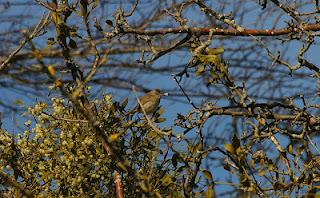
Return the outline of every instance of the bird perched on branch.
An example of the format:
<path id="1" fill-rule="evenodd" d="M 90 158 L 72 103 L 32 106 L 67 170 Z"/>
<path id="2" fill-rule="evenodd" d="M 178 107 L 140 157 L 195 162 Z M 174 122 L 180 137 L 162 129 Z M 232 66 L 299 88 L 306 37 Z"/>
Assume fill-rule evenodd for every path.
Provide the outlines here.
<path id="1" fill-rule="evenodd" d="M 148 92 L 144 95 L 140 97 L 139 98 L 138 104 L 136 105 L 134 109 L 127 113 L 129 114 L 133 114 L 131 113 L 138 112 L 143 113 L 143 111 L 139 103 L 141 104 L 146 114 L 153 114 L 157 109 L 159 105 L 161 97 L 163 96 L 167 96 L 169 94 L 161 92 L 159 89 L 155 89 Z"/>

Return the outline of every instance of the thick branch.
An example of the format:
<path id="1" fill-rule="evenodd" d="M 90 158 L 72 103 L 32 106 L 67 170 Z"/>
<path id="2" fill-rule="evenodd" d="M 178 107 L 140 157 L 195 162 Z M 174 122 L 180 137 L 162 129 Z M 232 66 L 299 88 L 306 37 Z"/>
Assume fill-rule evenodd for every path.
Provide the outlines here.
<path id="1" fill-rule="evenodd" d="M 261 30 L 255 29 L 244 29 L 243 31 L 239 31 L 234 29 L 230 29 L 210 28 L 193 28 L 183 27 L 180 27 L 176 28 L 171 28 L 154 30 L 150 30 L 128 29 L 124 30 L 124 33 L 129 33 L 141 35 L 146 35 L 150 36 L 170 34 L 175 34 L 188 33 L 202 35 L 208 35 L 212 30 L 213 35 L 236 36 L 277 36 L 289 34 L 296 33 L 301 30 L 297 28 L 290 28 L 270 29 L 272 30 L 265 29 Z M 307 24 L 303 26 L 303 30 L 308 31 L 319 31 L 320 29 L 320 24 Z"/>

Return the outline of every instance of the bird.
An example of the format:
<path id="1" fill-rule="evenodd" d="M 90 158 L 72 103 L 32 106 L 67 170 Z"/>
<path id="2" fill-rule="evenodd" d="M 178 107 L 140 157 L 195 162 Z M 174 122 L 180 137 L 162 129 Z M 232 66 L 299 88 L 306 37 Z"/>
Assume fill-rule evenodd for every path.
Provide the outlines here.
<path id="1" fill-rule="evenodd" d="M 147 115 L 153 114 L 157 109 L 160 103 L 160 100 L 162 96 L 168 96 L 168 93 L 161 92 L 160 89 L 155 89 L 148 92 L 144 95 L 140 97 L 139 96 L 139 101 L 143 108 L 143 110 L 142 109 L 139 103 L 129 112 L 128 113 L 138 112 L 143 113 L 143 111 L 144 110 Z"/>

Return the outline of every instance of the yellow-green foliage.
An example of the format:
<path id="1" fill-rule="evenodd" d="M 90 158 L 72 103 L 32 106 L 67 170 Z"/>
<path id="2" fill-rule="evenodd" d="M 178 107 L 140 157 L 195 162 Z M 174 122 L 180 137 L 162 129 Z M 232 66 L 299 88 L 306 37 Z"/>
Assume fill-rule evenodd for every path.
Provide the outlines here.
<path id="1" fill-rule="evenodd" d="M 12 135 L 5 131 L 1 131 L 0 148 L 1 152 L 0 170 L 14 177 L 22 185 L 35 194 L 44 197 L 89 197 L 94 196 L 98 197 L 105 196 L 112 197 L 116 196 L 113 175 L 115 170 L 120 170 L 116 163 L 107 154 L 84 118 L 78 115 L 68 102 L 59 98 L 52 98 L 52 105 L 39 102 L 33 107 L 28 109 L 28 114 L 33 118 L 25 123 L 27 130 L 13 139 Z M 101 127 L 112 142 L 132 165 L 136 172 L 135 176 L 123 172 L 124 194 L 139 198 L 143 193 L 157 196 L 169 194 L 173 191 L 180 191 L 179 185 L 174 183 L 174 176 L 163 168 L 159 168 L 158 158 L 161 151 L 159 144 L 162 137 L 153 131 L 144 119 L 130 120 L 122 113 L 128 101 L 121 104 L 112 101 L 112 97 L 108 95 L 101 101 L 96 101 Z M 19 191 L 8 186 L 7 196 L 20 196 Z M 163 110 L 151 119 L 156 122 Z"/>

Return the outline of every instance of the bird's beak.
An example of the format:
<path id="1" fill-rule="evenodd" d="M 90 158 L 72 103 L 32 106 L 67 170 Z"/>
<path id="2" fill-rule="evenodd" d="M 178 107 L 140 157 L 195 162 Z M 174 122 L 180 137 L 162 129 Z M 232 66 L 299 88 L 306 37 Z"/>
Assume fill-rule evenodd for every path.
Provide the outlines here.
<path id="1" fill-rule="evenodd" d="M 169 95 L 166 91 L 166 93 L 161 94 L 164 96 L 168 96 Z"/>

